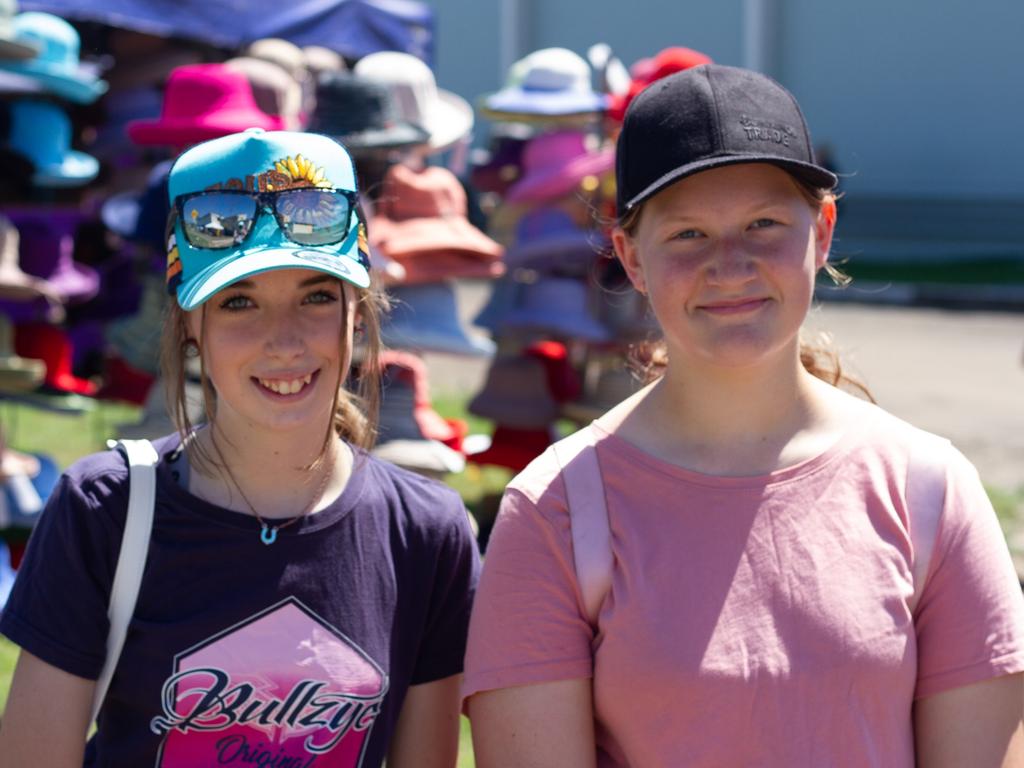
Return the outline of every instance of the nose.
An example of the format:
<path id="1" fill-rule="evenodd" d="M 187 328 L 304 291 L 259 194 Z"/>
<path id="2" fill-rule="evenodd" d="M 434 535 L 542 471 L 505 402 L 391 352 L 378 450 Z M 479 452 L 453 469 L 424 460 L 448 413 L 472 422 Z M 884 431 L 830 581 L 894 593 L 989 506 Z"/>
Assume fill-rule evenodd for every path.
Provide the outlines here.
<path id="1" fill-rule="evenodd" d="M 267 319 L 264 337 L 264 349 L 267 354 L 276 357 L 285 359 L 298 357 L 305 353 L 306 347 L 300 324 L 290 313 L 284 312 L 275 313 Z"/>
<path id="2" fill-rule="evenodd" d="M 709 262 L 707 269 L 707 278 L 710 283 L 720 285 L 742 285 L 756 278 L 755 260 L 751 254 L 738 242 L 732 239 L 727 239 L 722 242 Z"/>

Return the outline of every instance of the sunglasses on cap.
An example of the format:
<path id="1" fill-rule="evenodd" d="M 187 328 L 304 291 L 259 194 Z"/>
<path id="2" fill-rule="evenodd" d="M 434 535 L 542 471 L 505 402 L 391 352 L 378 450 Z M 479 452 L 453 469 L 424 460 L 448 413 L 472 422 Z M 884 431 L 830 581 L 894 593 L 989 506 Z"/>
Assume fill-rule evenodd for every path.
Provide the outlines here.
<path id="1" fill-rule="evenodd" d="M 209 250 L 229 249 L 238 246 L 248 238 L 264 210 L 272 212 L 280 229 L 287 239 L 300 245 L 319 246 L 339 243 L 348 236 L 357 202 L 356 192 L 350 190 L 312 187 L 303 187 L 276 191 L 262 192 L 230 189 L 212 190 L 188 193 L 175 197 L 174 204 L 184 237 L 193 247 Z"/>

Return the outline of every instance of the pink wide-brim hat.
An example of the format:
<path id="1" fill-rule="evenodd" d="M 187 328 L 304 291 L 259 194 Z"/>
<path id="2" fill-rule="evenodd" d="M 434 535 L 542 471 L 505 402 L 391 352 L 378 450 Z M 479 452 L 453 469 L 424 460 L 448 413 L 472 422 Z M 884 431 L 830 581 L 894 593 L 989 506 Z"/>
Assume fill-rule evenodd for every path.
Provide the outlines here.
<path id="1" fill-rule="evenodd" d="M 598 176 L 609 172 L 614 168 L 615 158 L 614 147 L 589 147 L 591 140 L 585 132 L 577 130 L 563 130 L 541 134 L 531 139 L 523 150 L 522 162 L 523 173 L 519 180 L 508 189 L 505 200 L 511 203 L 548 201 L 571 193 L 587 176 Z"/>
<path id="2" fill-rule="evenodd" d="M 257 106 L 251 85 L 245 75 L 221 63 L 180 66 L 172 70 L 168 78 L 160 117 L 154 120 L 139 120 L 128 123 L 127 132 L 134 143 L 142 145 L 182 147 L 239 132 L 251 127 L 275 130 L 281 125 L 279 120 L 261 111 Z"/>
<path id="3" fill-rule="evenodd" d="M 504 248 L 468 221 L 466 193 L 455 175 L 446 168 L 430 166 L 418 171 L 397 163 L 389 169 L 383 183 L 384 193 L 378 205 L 369 237 L 373 245 L 408 268 L 408 261 L 415 258 L 429 259 L 443 252 L 456 253 L 465 258 L 491 263 L 503 259 Z M 488 274 L 496 271 L 488 268 Z"/>

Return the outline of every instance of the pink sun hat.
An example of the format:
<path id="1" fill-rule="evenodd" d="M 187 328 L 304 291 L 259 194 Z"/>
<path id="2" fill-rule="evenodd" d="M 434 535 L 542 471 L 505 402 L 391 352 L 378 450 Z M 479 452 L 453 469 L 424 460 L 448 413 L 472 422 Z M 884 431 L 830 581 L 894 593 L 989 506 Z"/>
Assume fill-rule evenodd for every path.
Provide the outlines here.
<path id="1" fill-rule="evenodd" d="M 280 121 L 258 109 L 251 84 L 245 75 L 221 63 L 182 65 L 171 71 L 167 80 L 160 118 L 139 120 L 128 123 L 127 132 L 134 143 L 141 145 L 184 147 L 239 132 L 251 127 L 273 130 L 278 127 Z"/>
<path id="2" fill-rule="evenodd" d="M 564 130 L 540 134 L 529 141 L 523 150 L 522 161 L 523 173 L 519 180 L 509 188 L 505 200 L 511 203 L 548 201 L 571 193 L 587 176 L 598 176 L 609 172 L 614 168 L 615 156 L 613 147 L 600 148 L 598 139 L 578 130 Z"/>

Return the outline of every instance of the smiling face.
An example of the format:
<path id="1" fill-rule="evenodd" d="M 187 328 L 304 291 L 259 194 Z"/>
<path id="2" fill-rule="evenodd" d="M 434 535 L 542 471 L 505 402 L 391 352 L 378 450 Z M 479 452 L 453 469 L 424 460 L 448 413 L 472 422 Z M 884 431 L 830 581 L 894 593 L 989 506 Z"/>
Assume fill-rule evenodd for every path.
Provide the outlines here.
<path id="1" fill-rule="evenodd" d="M 620 229 L 612 233 L 616 251 L 637 289 L 647 293 L 667 344 L 670 364 L 741 368 L 772 360 L 792 365 L 798 358 L 798 332 L 810 305 L 816 273 L 826 262 L 835 220 L 834 202 L 826 202 L 819 208 L 813 206 L 790 175 L 776 166 L 763 163 L 748 163 L 716 168 L 690 176 L 665 189 L 644 203 L 638 224 L 630 235 Z"/>
<path id="2" fill-rule="evenodd" d="M 219 429 L 235 437 L 250 434 L 252 430 L 274 432 L 309 429 L 311 437 L 323 435 L 330 421 L 337 387 L 351 360 L 351 342 L 357 304 L 353 287 L 321 272 L 299 269 L 286 269 L 261 273 L 229 286 L 211 297 L 202 307 L 186 314 L 188 333 L 200 342 L 206 374 L 217 393 L 216 422 Z"/>

